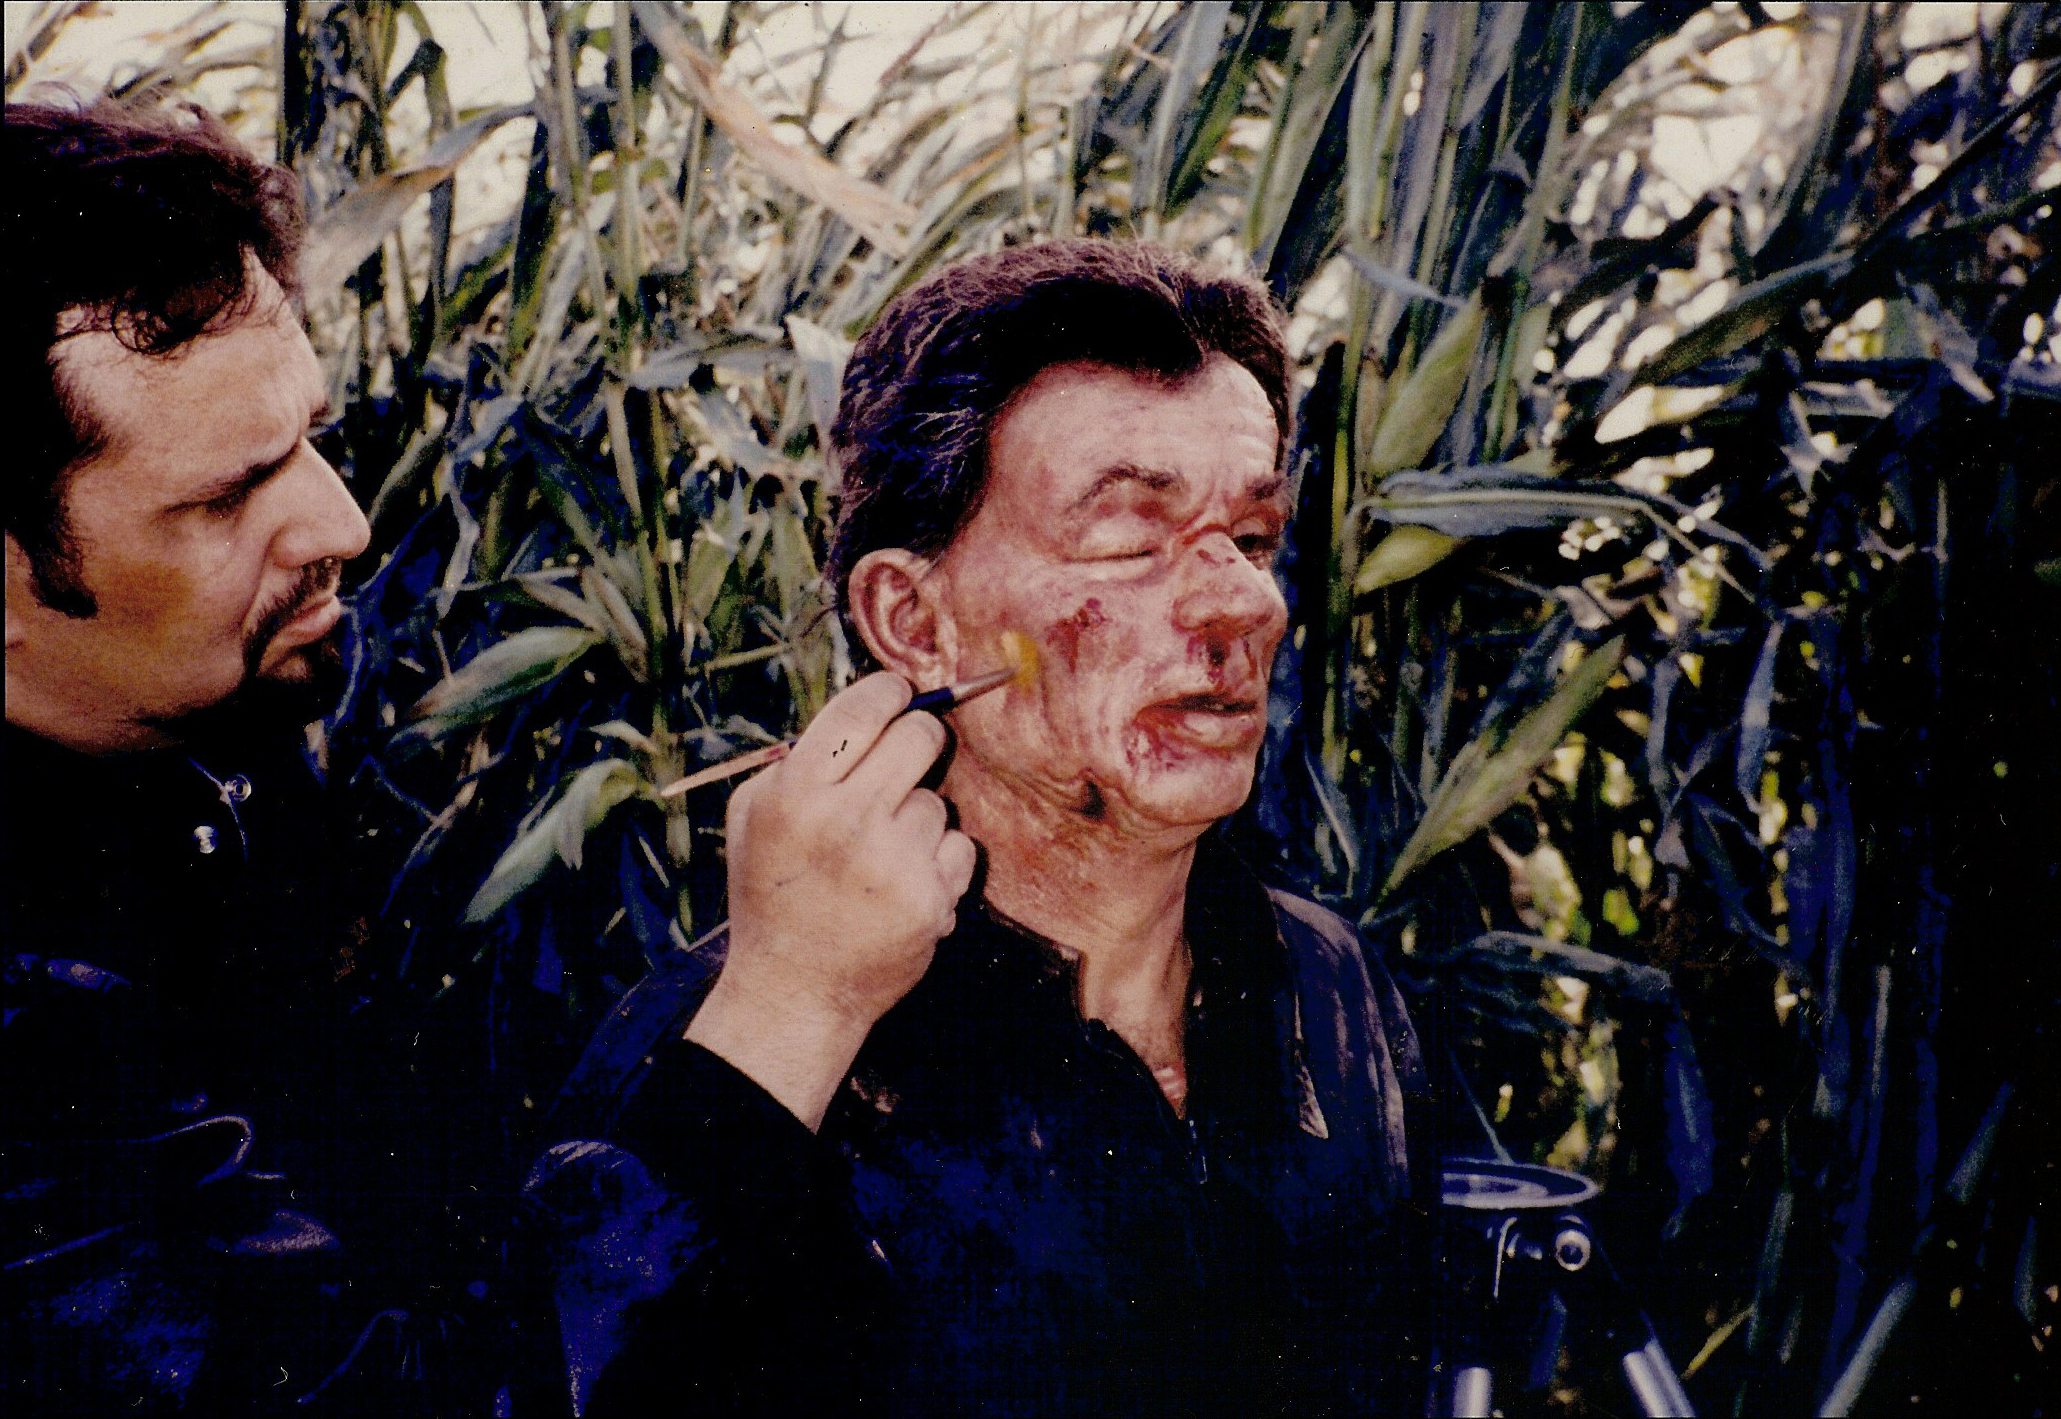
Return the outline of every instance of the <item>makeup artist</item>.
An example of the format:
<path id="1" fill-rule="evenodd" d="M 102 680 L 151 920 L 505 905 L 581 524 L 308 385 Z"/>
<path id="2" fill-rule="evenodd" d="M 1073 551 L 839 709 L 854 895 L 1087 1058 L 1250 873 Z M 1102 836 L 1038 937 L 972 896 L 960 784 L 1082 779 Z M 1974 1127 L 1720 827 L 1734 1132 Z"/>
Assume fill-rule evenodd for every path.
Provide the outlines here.
<path id="1" fill-rule="evenodd" d="M 0 1143 L 1 1411 L 22 1414 L 483 1413 L 446 1355 L 488 1353 L 463 1272 L 440 1271 L 418 1217 L 448 1203 L 442 1181 L 408 1171 L 407 1109 L 423 1084 L 382 1071 L 351 1018 L 360 998 L 319 792 L 302 752 L 304 726 L 336 703 L 343 674 L 341 567 L 367 545 L 367 525 L 350 493 L 309 440 L 326 418 L 325 376 L 303 332 L 295 274 L 302 223 L 297 178 L 252 157 L 200 110 L 129 109 L 105 101 L 92 107 L 7 104 L 4 129 L 11 451 L 5 484 L 4 979 L 4 1143 Z"/>
<path id="2" fill-rule="evenodd" d="M 1422 1405 L 1418 1310 L 1422 1075 L 1414 1035 L 1387 974 L 1348 924 L 1314 904 L 1265 887 L 1210 832 L 1247 798 L 1267 720 L 1269 672 L 1287 615 L 1271 566 L 1289 514 L 1290 372 L 1277 311 L 1263 288 L 1150 245 L 1062 241 L 1011 249 L 951 267 L 895 301 L 861 340 L 846 372 L 835 438 L 843 495 L 830 570 L 853 638 L 881 669 L 834 699 L 786 758 L 736 790 L 729 816 L 730 923 L 633 989 L 595 1041 L 560 1106 L 564 1142 L 534 1172 L 528 1198 L 552 1266 L 572 1406 L 581 1413 L 1204 1414 L 1397 1412 Z M 1037 642 L 1040 675 L 936 717 L 901 713 L 911 693 L 994 669 L 1007 631 Z"/>

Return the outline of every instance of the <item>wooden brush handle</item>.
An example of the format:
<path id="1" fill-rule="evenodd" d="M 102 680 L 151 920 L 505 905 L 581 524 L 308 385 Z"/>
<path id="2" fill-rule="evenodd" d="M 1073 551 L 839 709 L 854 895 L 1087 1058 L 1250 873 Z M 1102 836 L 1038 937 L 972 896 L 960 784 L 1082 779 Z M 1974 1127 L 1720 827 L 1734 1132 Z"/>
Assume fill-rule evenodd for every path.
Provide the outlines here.
<path id="1" fill-rule="evenodd" d="M 704 768 L 671 783 L 659 790 L 660 798 L 676 797 L 703 785 L 727 779 L 771 764 L 786 756 L 792 747 L 792 742 L 781 742 L 756 749 Z"/>
<path id="2" fill-rule="evenodd" d="M 659 798 L 669 798 L 679 796 L 701 786 L 744 774 L 778 761 L 792 749 L 791 740 L 753 750 L 699 770 L 659 789 Z M 925 691 L 913 696 L 903 713 L 927 711 L 942 713 L 967 700 L 1001 687 L 1017 677 L 1017 671 L 1001 670 L 974 679 Z"/>

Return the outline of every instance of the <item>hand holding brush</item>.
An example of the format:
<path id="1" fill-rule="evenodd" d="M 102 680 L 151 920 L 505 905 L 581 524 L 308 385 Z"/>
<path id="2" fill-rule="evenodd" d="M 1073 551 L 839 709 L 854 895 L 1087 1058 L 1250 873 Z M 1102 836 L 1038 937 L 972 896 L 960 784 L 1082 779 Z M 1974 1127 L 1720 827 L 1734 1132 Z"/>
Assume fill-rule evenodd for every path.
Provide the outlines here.
<path id="1" fill-rule="evenodd" d="M 725 964 L 685 1038 L 729 1062 L 814 1130 L 873 1024 L 923 977 L 938 942 L 954 928 L 957 906 L 976 872 L 977 848 L 952 826 L 946 801 L 922 784 L 948 743 L 941 712 L 1010 683 L 1028 683 L 1036 674 L 1036 657 L 1022 636 L 1003 637 L 1004 668 L 912 697 L 906 681 L 887 673 L 866 676 L 831 699 L 799 739 L 716 764 L 668 788 L 673 793 L 771 764 L 730 796 L 725 828 L 730 917 Z"/>
<path id="2" fill-rule="evenodd" d="M 1028 686 L 1036 681 L 1039 665 L 1035 645 L 1026 637 L 1014 631 L 1005 631 L 999 639 L 1006 664 L 1000 668 L 953 684 L 917 693 L 910 699 L 904 713 L 927 712 L 941 716 L 959 705 L 1008 685 Z M 795 741 L 787 740 L 740 754 L 682 777 L 659 790 L 659 797 L 671 798 L 713 782 L 724 781 L 780 761 L 792 750 Z"/>

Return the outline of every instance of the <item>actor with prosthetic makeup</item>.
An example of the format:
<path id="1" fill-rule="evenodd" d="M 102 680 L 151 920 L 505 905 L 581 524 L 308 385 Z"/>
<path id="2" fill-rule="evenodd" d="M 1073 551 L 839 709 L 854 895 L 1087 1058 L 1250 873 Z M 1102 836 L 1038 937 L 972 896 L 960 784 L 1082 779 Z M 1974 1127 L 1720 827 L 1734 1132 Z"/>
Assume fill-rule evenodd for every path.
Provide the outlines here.
<path id="1" fill-rule="evenodd" d="M 1262 886 L 1210 831 L 1249 795 L 1286 608 L 1270 567 L 1289 514 L 1290 374 L 1276 310 L 1262 288 L 1150 245 L 1065 241 L 1013 249 L 950 268 L 891 304 L 850 359 L 835 436 L 843 495 L 830 572 L 855 641 L 881 667 L 828 704 L 789 756 L 736 791 L 727 820 L 731 921 L 631 991 L 597 1037 L 560 1106 L 566 1138 L 532 1173 L 529 1205 L 549 1252 L 573 1408 L 602 1413 L 1216 1414 L 1389 1412 L 1421 1406 L 1423 1363 L 1412 1338 L 1421 1214 L 1406 1125 L 1423 1098 L 1417 1043 L 1388 976 L 1348 924 L 1314 904 Z M 1011 631 L 1039 644 L 1041 675 L 937 717 L 901 713 L 913 692 L 993 670 Z"/>

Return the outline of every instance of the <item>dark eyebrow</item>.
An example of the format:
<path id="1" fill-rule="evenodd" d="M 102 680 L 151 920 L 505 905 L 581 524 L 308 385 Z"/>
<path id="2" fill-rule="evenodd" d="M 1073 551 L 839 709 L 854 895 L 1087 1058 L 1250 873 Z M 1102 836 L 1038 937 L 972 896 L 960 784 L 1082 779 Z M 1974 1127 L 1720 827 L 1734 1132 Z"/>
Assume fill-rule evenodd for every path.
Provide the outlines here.
<path id="1" fill-rule="evenodd" d="M 1126 463 L 1114 466 L 1100 473 L 1082 494 L 1076 497 L 1067 509 L 1068 515 L 1079 512 L 1091 505 L 1111 488 L 1127 482 L 1137 483 L 1149 491 L 1159 493 L 1174 491 L 1184 486 L 1187 480 L 1180 473 L 1168 470 L 1150 469 Z"/>
<path id="2" fill-rule="evenodd" d="M 1247 488 L 1246 496 L 1248 500 L 1256 502 L 1270 502 L 1280 496 L 1288 486 L 1288 478 L 1279 474 L 1274 474 L 1256 481 Z"/>
<path id="3" fill-rule="evenodd" d="M 168 514 L 219 504 L 232 503 L 247 498 L 285 468 L 299 450 L 302 441 L 331 419 L 330 401 L 326 401 L 310 415 L 307 430 L 297 437 L 293 445 L 277 457 L 253 464 L 236 473 L 217 480 L 202 489 L 192 497 L 168 509 Z"/>

